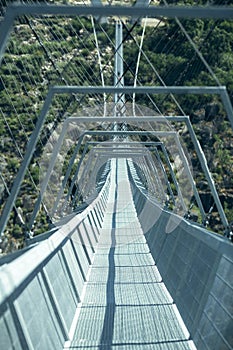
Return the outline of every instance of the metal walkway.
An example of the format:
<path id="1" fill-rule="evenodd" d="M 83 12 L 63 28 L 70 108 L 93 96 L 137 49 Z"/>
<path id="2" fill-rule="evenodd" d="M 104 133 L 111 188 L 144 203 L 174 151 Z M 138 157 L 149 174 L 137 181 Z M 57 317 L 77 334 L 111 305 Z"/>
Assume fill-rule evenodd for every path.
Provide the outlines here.
<path id="1" fill-rule="evenodd" d="M 110 171 L 98 196 L 83 212 L 72 217 L 51 235 L 40 242 L 32 245 L 25 251 L 1 260 L 0 273 L 0 343 L 3 350 L 66 349 L 175 349 L 179 350 L 198 349 L 231 349 L 233 342 L 231 329 L 232 321 L 232 273 L 233 257 L 232 246 L 228 240 L 215 236 L 181 218 L 171 234 L 166 233 L 165 227 L 170 220 L 177 221 L 175 215 L 165 211 L 149 200 L 146 207 L 149 211 L 143 214 L 145 220 L 141 220 L 140 206 L 144 203 L 145 195 L 137 185 L 132 176 L 132 167 L 129 160 L 121 157 L 110 161 Z M 147 221 L 151 221 L 151 212 L 158 218 L 148 231 Z"/>
<path id="2" fill-rule="evenodd" d="M 222 86 L 177 17 L 233 19 L 233 9 L 216 7 L 148 6 L 148 1 L 139 0 L 132 6 L 105 6 L 105 2 L 94 0 L 81 5 L 66 4 L 17 4 L 7 7 L 0 28 L 0 62 L 3 66 L 4 78 L 0 89 L 4 96 L 1 111 L 5 126 L 11 136 L 6 142 L 13 155 L 15 150 L 20 154 L 9 163 L 10 174 L 3 156 L 4 177 L 0 171 L 4 204 L 1 208 L 0 227 L 0 243 L 9 226 L 16 236 L 23 228 L 27 246 L 20 251 L 0 259 L 0 350 L 58 350 L 87 349 L 110 350 L 118 349 L 193 350 L 233 350 L 233 280 L 232 269 L 233 265 L 232 232 L 202 148 L 188 114 L 192 109 L 192 95 L 216 94 L 232 127 L 233 110 L 226 86 Z M 156 18 L 174 19 L 182 36 L 177 36 L 176 43 L 185 37 L 194 57 L 198 59 L 217 86 L 180 86 L 194 65 L 180 56 L 180 45 L 174 45 L 173 36 L 164 35 L 177 49 L 182 71 L 179 76 L 168 79 L 166 68 L 163 77 L 156 70 L 154 48 L 150 59 L 143 49 L 146 26 L 142 30 L 137 26 L 148 16 L 156 19 L 152 34 L 161 30 Z M 224 237 L 205 230 L 212 209 L 204 208 L 181 138 L 188 136 L 192 142 L 191 151 L 199 161 L 221 221 Z M 138 53 L 138 58 L 131 62 L 131 55 L 124 59 L 123 44 L 132 46 Z M 45 223 L 49 231 L 36 236 L 34 230 L 37 220 Z M 191 206 L 197 203 L 198 223 L 191 221 Z M 33 191 L 31 197 L 20 198 L 22 189 L 29 189 L 31 183 Z M 25 47 L 26 40 L 36 46 L 22 54 L 19 42 Z M 170 45 L 165 40 L 162 55 L 171 54 Z M 23 142 L 22 150 L 14 134 L 19 132 Z M 150 69 L 147 73 L 140 63 L 142 57 Z M 38 53 L 38 60 L 33 71 L 34 52 Z M 144 74 L 151 74 L 150 83 L 144 81 Z M 184 110 L 175 95 L 182 95 Z M 112 22 L 115 27 L 115 40 L 110 27 Z M 26 28 L 30 30 L 30 34 L 21 35 Z M 16 115 L 20 126 L 13 124 Z M 142 100 L 136 99 L 136 95 L 144 95 Z M 28 128 L 29 115 L 33 124 Z M 16 66 L 17 75 L 11 71 Z M 34 75 L 29 80 L 29 72 Z M 142 109 L 138 101 L 143 101 Z M 12 176 L 18 166 L 18 172 Z"/>
<path id="3" fill-rule="evenodd" d="M 99 243 L 94 258 L 77 322 L 76 328 L 70 349 L 182 349 L 195 349 L 193 342 L 189 340 L 189 334 L 169 293 L 152 258 L 136 213 L 127 172 L 126 159 L 112 160 L 111 178 L 107 208 Z"/>

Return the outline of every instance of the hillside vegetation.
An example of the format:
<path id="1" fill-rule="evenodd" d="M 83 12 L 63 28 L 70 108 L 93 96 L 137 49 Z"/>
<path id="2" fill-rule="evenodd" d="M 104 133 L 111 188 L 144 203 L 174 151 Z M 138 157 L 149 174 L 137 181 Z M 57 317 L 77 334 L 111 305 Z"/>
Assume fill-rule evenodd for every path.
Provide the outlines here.
<path id="1" fill-rule="evenodd" d="M 102 85 L 99 62 L 100 58 L 106 86 L 114 84 L 114 61 L 115 19 L 109 19 L 107 24 L 98 19 L 69 17 L 55 17 L 51 16 L 39 17 L 22 16 L 15 24 L 0 69 L 0 186 L 0 210 L 2 211 L 25 152 L 26 145 L 32 132 L 50 86 L 57 85 Z M 233 104 L 233 21 L 215 20 L 184 20 L 180 22 L 173 19 L 163 18 L 150 23 L 145 29 L 140 21 L 136 23 L 125 19 L 123 25 L 124 47 L 124 75 L 125 85 L 133 85 L 141 39 L 144 34 L 137 85 L 198 86 L 212 86 L 223 85 L 227 87 L 230 99 Z M 233 222 L 233 133 L 221 99 L 218 95 L 156 95 L 148 97 L 141 95 L 137 97 L 137 104 L 165 115 L 181 115 L 181 111 L 190 117 L 196 133 L 204 152 L 228 219 Z M 95 108 L 100 115 L 104 99 L 96 96 L 84 96 L 80 94 L 70 95 L 59 95 L 54 98 L 43 129 L 27 173 L 23 182 L 1 242 L 1 252 L 8 252 L 23 246 L 33 208 L 40 189 L 40 161 L 44 147 L 56 126 L 68 115 L 90 113 L 85 111 Z M 182 124 L 172 126 L 177 129 L 184 140 L 191 159 L 194 177 L 206 211 L 212 210 L 209 228 L 222 234 L 223 229 L 209 189 L 186 128 Z M 35 235 L 43 232 L 50 227 L 51 221 L 46 206 L 42 204 L 40 212 L 35 221 L 33 230 Z M 168 4 L 206 4 L 206 1 L 177 1 L 169 0 Z M 216 5 L 230 5 L 231 1 L 209 1 Z M 200 216 L 194 200 L 193 213 Z M 112 96 L 107 96 L 107 102 L 112 103 Z M 132 103 L 131 96 L 126 96 L 127 102 Z M 3 11 L 6 2 L 1 1 Z M 180 29 L 185 27 L 185 33 Z M 97 41 L 100 54 L 98 54 Z"/>

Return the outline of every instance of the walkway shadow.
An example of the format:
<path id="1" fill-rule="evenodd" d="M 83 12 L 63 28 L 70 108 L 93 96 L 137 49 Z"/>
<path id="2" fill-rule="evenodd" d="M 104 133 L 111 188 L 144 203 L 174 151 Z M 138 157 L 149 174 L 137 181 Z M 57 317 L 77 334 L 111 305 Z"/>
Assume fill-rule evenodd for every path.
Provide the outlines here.
<path id="1" fill-rule="evenodd" d="M 116 242 L 116 223 L 117 201 L 117 191 L 118 187 L 117 182 L 117 173 L 118 165 L 116 160 L 115 188 L 114 206 L 112 217 L 111 241 L 111 245 L 108 257 L 109 268 L 108 275 L 107 284 L 106 288 L 107 302 L 104 319 L 102 332 L 98 349 L 101 350 L 111 349 L 112 347 L 114 328 L 114 320 L 116 308 L 114 287 L 115 281 L 115 273 L 116 275 L 115 267 L 115 263 L 114 259 Z"/>

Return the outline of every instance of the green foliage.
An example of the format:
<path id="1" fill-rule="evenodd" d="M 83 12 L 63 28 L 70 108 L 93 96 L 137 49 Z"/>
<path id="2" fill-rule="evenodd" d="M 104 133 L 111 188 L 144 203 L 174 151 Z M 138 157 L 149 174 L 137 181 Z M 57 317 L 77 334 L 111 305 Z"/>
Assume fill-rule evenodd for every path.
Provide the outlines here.
<path id="1" fill-rule="evenodd" d="M 224 210 L 226 215 L 229 222 L 233 223 L 233 210 L 232 206 L 228 205 L 225 201 L 224 204 Z"/>
<path id="2" fill-rule="evenodd" d="M 24 154 L 28 138 L 34 128 L 49 87 L 53 85 L 102 85 L 92 25 L 90 18 L 80 17 L 65 18 L 61 19 L 48 16 L 44 22 L 40 17 L 31 20 L 31 29 L 25 19 L 18 21 L 11 36 L 0 70 L 0 109 L 4 114 L 5 119 L 0 118 L 0 134 L 3 141 L 0 146 L 8 163 L 3 175 L 9 175 L 8 181 L 10 186 L 22 160 L 16 152 L 14 141 L 18 143 L 20 151 Z M 162 19 L 162 25 L 157 28 L 150 27 L 146 28 L 143 46 L 144 53 L 141 57 L 138 75 L 140 84 L 149 86 L 158 85 L 215 86 L 216 82 L 198 56 L 174 19 Z M 206 105 L 218 104 L 219 110 L 218 115 L 213 117 L 214 130 L 210 140 L 202 140 L 202 145 L 211 153 L 210 161 L 216 182 L 224 189 L 233 186 L 231 141 L 232 133 L 221 103 L 215 96 L 204 95 L 175 96 L 187 115 L 200 115 L 203 109 L 202 124 L 198 122 L 195 130 L 200 140 L 203 127 L 210 127 L 205 118 Z M 226 86 L 233 102 L 233 21 L 193 20 L 184 20 L 180 21 L 190 37 L 220 81 Z M 105 78 L 105 85 L 113 85 L 115 27 L 108 23 L 101 24 L 96 23 L 96 29 Z M 51 127 L 83 106 L 96 104 L 96 100 L 87 96 L 71 96 L 59 95 L 54 98 L 45 123 Z M 125 39 L 124 46 L 125 73 L 124 77 L 126 85 L 133 85 L 139 49 L 134 40 L 140 43 L 143 27 L 137 24 L 129 34 L 125 27 L 123 35 Z M 171 96 L 153 95 L 150 99 L 145 95 L 140 95 L 137 99 L 137 103 L 153 109 L 155 104 L 162 113 L 170 113 L 174 115 L 180 113 Z M 39 180 L 39 170 L 38 161 L 49 134 L 44 128 L 41 142 L 37 147 L 30 169 L 31 176 L 38 186 Z M 37 194 L 28 173 L 23 186 L 23 195 L 30 191 L 30 199 L 35 200 Z M 48 225 L 46 215 L 42 210 L 36 224 L 37 233 L 43 232 Z M 168 4 L 205 5 L 207 0 L 168 0 Z M 10 230 L 15 238 L 23 237 L 22 228 L 18 223 L 13 229 L 12 225 Z M 194 170 L 199 180 L 203 180 L 203 175 L 198 164 Z M 209 1 L 214 4 L 228 4 L 230 1 Z M 64 163 L 64 171 L 68 164 L 69 154 Z M 232 217 L 232 211 L 227 207 L 228 217 Z M 186 136 L 186 145 L 191 146 L 190 140 Z M 38 37 L 32 32 L 34 27 Z M 147 62 L 149 57 L 151 65 Z"/>
<path id="3" fill-rule="evenodd" d="M 19 167 L 20 163 L 18 158 L 14 157 L 10 157 L 8 160 L 8 165 L 7 163 L 8 171 L 11 172 L 16 173 Z"/>

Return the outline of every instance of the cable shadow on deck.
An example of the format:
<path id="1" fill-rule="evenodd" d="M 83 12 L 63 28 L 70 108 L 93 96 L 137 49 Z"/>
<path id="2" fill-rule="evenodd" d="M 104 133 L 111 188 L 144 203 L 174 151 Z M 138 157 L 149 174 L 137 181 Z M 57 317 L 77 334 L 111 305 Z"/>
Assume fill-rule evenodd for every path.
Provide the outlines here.
<path id="1" fill-rule="evenodd" d="M 117 182 L 117 169 L 118 165 L 116 160 L 115 189 L 114 204 L 112 216 L 111 242 L 111 245 L 108 257 L 108 261 L 109 267 L 106 289 L 107 302 L 104 319 L 102 333 L 100 339 L 100 343 L 98 347 L 99 350 L 103 350 L 107 348 L 111 350 L 112 346 L 114 329 L 114 320 L 116 308 L 115 295 L 114 287 L 116 271 L 115 270 L 115 263 L 114 258 L 116 242 L 116 222 L 117 200 L 117 191 L 118 187 Z"/>

